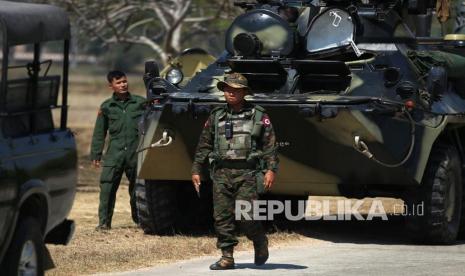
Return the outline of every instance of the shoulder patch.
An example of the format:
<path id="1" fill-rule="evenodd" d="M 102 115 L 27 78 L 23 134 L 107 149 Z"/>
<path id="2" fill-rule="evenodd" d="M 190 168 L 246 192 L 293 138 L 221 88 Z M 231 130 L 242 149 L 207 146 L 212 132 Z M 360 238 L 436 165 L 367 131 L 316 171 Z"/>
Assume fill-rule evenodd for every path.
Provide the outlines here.
<path id="1" fill-rule="evenodd" d="M 98 112 L 98 116 L 101 116 L 103 113 L 101 108 L 99 108 Z"/>
<path id="2" fill-rule="evenodd" d="M 262 118 L 262 122 L 265 127 L 267 127 L 271 125 L 271 122 L 269 116 L 266 114 L 264 114 Z"/>

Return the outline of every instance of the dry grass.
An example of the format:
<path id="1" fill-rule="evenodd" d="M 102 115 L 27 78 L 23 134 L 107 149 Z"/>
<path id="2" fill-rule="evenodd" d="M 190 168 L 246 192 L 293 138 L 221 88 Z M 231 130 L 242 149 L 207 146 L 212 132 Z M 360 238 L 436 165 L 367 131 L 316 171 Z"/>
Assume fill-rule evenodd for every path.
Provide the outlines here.
<path id="1" fill-rule="evenodd" d="M 114 218 L 113 229 L 107 232 L 95 231 L 94 228 L 98 222 L 96 214 L 98 202 L 98 192 L 79 192 L 75 201 L 75 205 L 70 217 L 77 221 L 77 230 L 73 241 L 67 247 L 48 245 L 57 267 L 50 271 L 46 275 L 76 275 L 103 272 L 121 271 L 151 266 L 191 258 L 198 256 L 217 254 L 217 250 L 215 246 L 215 237 L 211 235 L 199 236 L 183 236 L 165 237 L 144 235 L 142 230 L 138 229 L 132 222 L 130 218 L 130 211 L 127 192 L 127 186 L 123 185 L 119 190 Z M 271 245 L 290 243 L 301 240 L 309 239 L 297 234 L 281 232 L 270 235 Z M 244 237 L 240 237 L 241 242 L 237 249 L 241 250 L 252 249 L 252 244 Z"/>
<path id="2" fill-rule="evenodd" d="M 78 191 L 70 218 L 75 220 L 77 224 L 76 233 L 71 243 L 67 247 L 50 245 L 48 247 L 56 264 L 57 268 L 50 271 L 46 275 L 78 275 L 105 272 L 123 271 L 157 265 L 200 256 L 218 254 L 215 244 L 216 239 L 213 235 L 195 236 L 183 236 L 165 237 L 144 235 L 143 231 L 137 228 L 131 220 L 128 189 L 125 181 L 118 190 L 112 230 L 107 232 L 98 232 L 93 229 L 97 225 L 98 191 L 97 187 L 99 171 L 92 168 L 88 161 L 81 159 L 80 172 Z M 308 244 L 324 242 L 323 240 L 309 238 L 305 228 L 300 231 L 292 232 L 280 231 L 269 235 L 271 246 L 304 243 Z M 237 250 L 252 250 L 252 244 L 245 237 L 241 237 Z M 335 199 L 342 198 L 319 197 L 313 197 L 312 200 L 332 200 L 329 214 L 336 214 Z M 388 206 L 399 201 L 384 199 Z M 87 143 L 87 141 L 81 141 L 80 146 Z M 361 207 L 362 213 L 368 209 Z M 91 132 L 87 130 L 81 133 Z M 364 206 L 369 204 L 368 200 Z"/>
<path id="3" fill-rule="evenodd" d="M 98 222 L 97 214 L 98 202 L 98 179 L 100 171 L 92 167 L 88 159 L 92 129 L 99 104 L 110 95 L 103 77 L 97 78 L 85 77 L 73 77 L 71 81 L 69 102 L 71 106 L 69 118 L 69 125 L 76 134 L 79 154 L 79 171 L 78 190 L 72 211 L 69 217 L 77 222 L 77 228 L 74 238 L 68 246 L 61 246 L 47 245 L 58 268 L 47 271 L 47 275 L 78 275 L 102 272 L 123 271 L 156 265 L 206 255 L 218 254 L 215 245 L 216 240 L 213 235 L 164 237 L 144 235 L 142 231 L 135 226 L 131 219 L 127 182 L 123 181 L 118 192 L 112 230 L 108 232 L 98 232 L 94 230 Z M 297 243 L 314 243 L 323 241 L 310 238 L 305 235 L 294 232 L 277 232 L 269 235 L 271 246 L 283 245 Z M 142 83 L 138 76 L 129 76 L 130 84 L 138 84 L 133 91 L 143 96 Z M 245 237 L 241 237 L 237 250 L 252 250 L 252 244 Z M 335 205 L 331 204 L 331 212 L 335 212 Z M 313 198 L 319 200 L 329 198 Z"/>
<path id="4" fill-rule="evenodd" d="M 48 271 L 46 275 L 79 275 L 100 272 L 123 271 L 176 261 L 204 255 L 216 254 L 215 237 L 211 235 L 199 236 L 184 236 L 164 237 L 145 235 L 131 220 L 127 180 L 123 181 L 118 191 L 112 230 L 107 232 L 100 232 L 93 230 L 98 222 L 97 210 L 98 206 L 98 181 L 100 170 L 93 168 L 88 159 L 93 126 L 100 103 L 112 94 L 108 91 L 104 79 L 75 77 L 71 79 L 69 101 L 70 106 L 69 125 L 75 134 L 77 140 L 79 159 L 79 168 L 78 189 L 74 205 L 69 218 L 75 220 L 77 225 L 76 232 L 70 244 L 66 247 L 62 246 L 48 245 L 57 268 Z M 270 235 L 271 245 L 286 243 L 306 238 L 297 234 L 286 233 Z M 238 250 L 252 249 L 252 244 L 243 237 Z M 130 84 L 137 82 L 142 83 L 135 77 L 129 76 Z M 143 96 L 143 91 L 139 85 L 134 92 Z"/>
<path id="5" fill-rule="evenodd" d="M 127 185 L 122 184 L 118 192 L 114 216 L 113 229 L 107 232 L 95 231 L 93 227 L 97 225 L 98 189 L 89 185 L 80 186 L 70 217 L 78 223 L 74 239 L 67 247 L 50 245 L 48 247 L 56 264 L 57 268 L 49 271 L 46 275 L 78 275 L 105 272 L 123 271 L 158 265 L 200 256 L 218 254 L 215 244 L 216 239 L 213 235 L 193 236 L 180 236 L 166 237 L 146 235 L 134 225 L 131 219 Z M 309 238 L 305 228 L 299 231 L 293 232 L 279 231 L 269 235 L 271 247 L 296 244 L 312 244 L 325 242 L 319 239 Z M 244 237 L 240 237 L 240 242 L 236 250 L 251 250 L 254 246 Z M 87 177 L 99 174 L 95 172 L 87 172 Z M 330 199 L 334 201 L 334 198 L 312 198 L 315 200 Z M 83 167 L 80 172 L 86 172 L 89 168 Z M 332 204 L 331 213 L 335 213 L 334 205 Z"/>
<path id="6" fill-rule="evenodd" d="M 122 184 L 118 192 L 114 216 L 113 229 L 109 231 L 95 231 L 94 228 L 97 224 L 98 190 L 90 184 L 86 185 L 80 185 L 70 217 L 78 223 L 74 239 L 67 247 L 50 245 L 48 247 L 55 261 L 57 268 L 48 272 L 47 275 L 76 275 L 103 272 L 122 271 L 156 265 L 191 258 L 198 256 L 216 254 L 215 237 L 211 235 L 199 236 L 183 236 L 165 237 L 144 235 L 142 230 L 138 229 L 131 221 L 128 191 L 127 185 Z M 298 234 L 282 232 L 270 235 L 271 245 L 290 243 L 303 240 L 311 240 Z M 241 242 L 237 249 L 242 250 L 252 249 L 252 244 L 246 238 L 240 237 Z M 81 172 L 85 173 L 86 177 L 99 176 L 90 166 L 81 168 Z"/>

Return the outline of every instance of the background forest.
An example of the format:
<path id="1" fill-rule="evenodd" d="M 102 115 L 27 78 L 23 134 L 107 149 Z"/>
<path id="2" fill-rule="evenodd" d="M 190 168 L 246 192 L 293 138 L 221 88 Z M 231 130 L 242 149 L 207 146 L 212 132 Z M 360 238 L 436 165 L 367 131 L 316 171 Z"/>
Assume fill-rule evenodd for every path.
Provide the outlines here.
<path id="1" fill-rule="evenodd" d="M 169 59 L 187 48 L 201 48 L 216 56 L 224 50 L 224 33 L 233 17 L 241 13 L 240 9 L 233 6 L 233 0 L 101 0 L 25 0 L 21 2 L 29 2 L 53 4 L 64 8 L 69 12 L 71 19 L 73 40 L 72 55 L 77 56 L 83 56 L 92 57 L 83 60 L 92 60 L 92 63 L 103 71 L 113 68 L 118 68 L 130 72 L 139 72 L 145 60 L 150 58 L 155 59 L 162 63 L 166 63 Z M 74 66 L 78 63 L 75 59 Z"/>

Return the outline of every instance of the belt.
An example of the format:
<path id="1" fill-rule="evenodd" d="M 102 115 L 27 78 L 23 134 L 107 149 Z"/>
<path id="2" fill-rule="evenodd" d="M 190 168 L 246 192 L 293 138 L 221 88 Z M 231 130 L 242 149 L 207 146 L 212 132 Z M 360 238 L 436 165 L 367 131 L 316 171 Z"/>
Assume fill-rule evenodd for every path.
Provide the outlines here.
<path id="1" fill-rule="evenodd" d="M 256 169 L 257 165 L 258 164 L 254 161 L 250 161 L 248 162 L 245 160 L 222 160 L 218 162 L 215 167 L 218 168 L 240 169 Z"/>

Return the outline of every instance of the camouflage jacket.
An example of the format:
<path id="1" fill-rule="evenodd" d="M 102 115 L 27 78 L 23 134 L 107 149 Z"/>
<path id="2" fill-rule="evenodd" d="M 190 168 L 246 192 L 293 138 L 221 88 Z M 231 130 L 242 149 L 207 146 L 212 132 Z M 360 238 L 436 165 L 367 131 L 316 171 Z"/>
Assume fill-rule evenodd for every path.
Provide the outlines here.
<path id="1" fill-rule="evenodd" d="M 192 174 L 199 174 L 202 170 L 202 166 L 214 150 L 215 146 L 215 119 L 214 112 L 223 111 L 226 115 L 221 117 L 225 117 L 227 116 L 232 119 L 241 117 L 245 113 L 249 113 L 254 110 L 255 106 L 246 102 L 243 109 L 240 112 L 236 113 L 229 109 L 226 104 L 221 110 L 217 109 L 213 110 L 205 124 L 198 143 L 192 168 Z M 266 153 L 261 157 L 266 165 L 266 169 L 276 172 L 278 168 L 279 161 L 277 156 L 276 145 L 276 139 L 273 127 L 269 117 L 266 113 L 264 113 L 261 120 L 262 128 L 260 135 L 256 140 L 257 150 Z M 219 125 L 224 125 L 224 121 L 220 120 Z"/>

